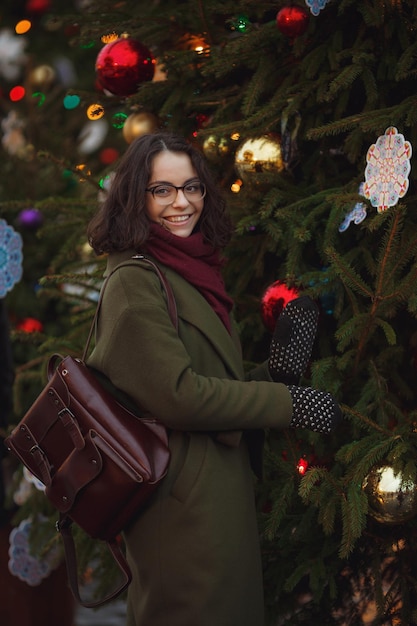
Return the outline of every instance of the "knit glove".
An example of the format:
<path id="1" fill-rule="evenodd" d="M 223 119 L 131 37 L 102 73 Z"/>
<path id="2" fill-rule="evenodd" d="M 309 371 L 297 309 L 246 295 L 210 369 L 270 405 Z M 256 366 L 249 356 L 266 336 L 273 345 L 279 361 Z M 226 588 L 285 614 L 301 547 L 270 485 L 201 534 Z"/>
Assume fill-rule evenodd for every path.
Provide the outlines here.
<path id="1" fill-rule="evenodd" d="M 336 428 L 343 418 L 341 410 L 338 404 L 331 394 L 308 387 L 301 387 L 289 384 L 288 389 L 292 397 L 293 411 L 290 427 L 309 429 L 316 432 L 329 433 Z"/>
<path id="2" fill-rule="evenodd" d="M 270 375 L 274 381 L 289 384 L 297 384 L 307 365 L 310 358 L 317 329 L 319 311 L 317 306 L 309 296 L 302 296 L 289 302 L 283 310 L 277 321 L 270 347 L 270 354 L 268 363 Z"/>

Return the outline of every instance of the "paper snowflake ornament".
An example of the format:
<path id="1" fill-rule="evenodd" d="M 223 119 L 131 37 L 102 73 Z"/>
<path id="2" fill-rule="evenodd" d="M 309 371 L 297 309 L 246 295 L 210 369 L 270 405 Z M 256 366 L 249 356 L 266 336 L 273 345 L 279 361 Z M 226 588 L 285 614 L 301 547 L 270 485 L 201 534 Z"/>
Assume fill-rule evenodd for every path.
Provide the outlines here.
<path id="1" fill-rule="evenodd" d="M 307 5 L 314 16 L 318 16 L 320 12 L 326 5 L 329 1 L 330 0 L 305 0 Z"/>
<path id="2" fill-rule="evenodd" d="M 357 225 L 361 223 L 365 219 L 367 215 L 366 205 L 362 202 L 357 202 L 351 211 L 347 212 L 342 222 L 339 227 L 339 232 L 343 232 L 347 230 L 351 223 L 352 222 Z M 358 194 L 363 196 L 364 182 L 359 185 Z"/>
<path id="3" fill-rule="evenodd" d="M 410 161 L 412 150 L 411 143 L 404 140 L 404 136 L 398 132 L 395 127 L 388 127 L 384 135 L 377 139 L 376 143 L 371 145 L 366 155 L 367 165 L 365 171 L 365 181 L 363 194 L 380 213 L 397 204 L 398 200 L 406 194 L 409 184 L 408 176 L 411 168 Z"/>
<path id="4" fill-rule="evenodd" d="M 0 219 L 0 297 L 4 297 L 21 278 L 22 276 L 22 238 L 15 230 L 2 219 Z"/>
<path id="5" fill-rule="evenodd" d="M 60 565 L 61 557 L 58 547 L 53 547 L 43 558 L 37 558 L 32 555 L 30 545 L 30 533 L 32 523 L 30 519 L 25 519 L 16 527 L 12 529 L 9 538 L 9 559 L 8 566 L 10 573 L 29 585 L 33 587 L 39 585 L 49 574 Z"/>

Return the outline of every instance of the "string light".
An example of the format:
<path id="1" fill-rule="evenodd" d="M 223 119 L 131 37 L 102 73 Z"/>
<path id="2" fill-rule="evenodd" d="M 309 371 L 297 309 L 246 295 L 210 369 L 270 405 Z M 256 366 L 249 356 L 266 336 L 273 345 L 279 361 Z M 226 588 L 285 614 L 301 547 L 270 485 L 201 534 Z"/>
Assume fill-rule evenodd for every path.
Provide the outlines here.
<path id="1" fill-rule="evenodd" d="M 117 40 L 120 37 L 114 32 L 109 34 L 101 36 L 101 42 L 105 44 L 107 44 Z"/>
<path id="2" fill-rule="evenodd" d="M 306 472 L 308 468 L 309 464 L 307 460 L 303 457 L 301 457 L 298 462 L 297 464 L 297 468 L 298 472 L 300 475 L 304 475 Z"/>
<path id="3" fill-rule="evenodd" d="M 24 98 L 26 91 L 24 87 L 19 85 L 17 85 L 10 90 L 9 95 L 11 101 L 16 102 Z"/>
<path id="4" fill-rule="evenodd" d="M 46 97 L 45 96 L 42 92 L 35 92 L 32 94 L 32 98 L 38 98 L 37 106 L 39 107 L 43 105 L 45 101 Z"/>
<path id="5" fill-rule="evenodd" d="M 231 186 L 231 191 L 234 193 L 239 193 L 243 184 L 243 182 L 241 179 L 237 179 Z"/>
<path id="6" fill-rule="evenodd" d="M 97 120 L 103 117 L 105 113 L 104 107 L 100 104 L 91 104 L 87 109 L 86 114 L 89 120 Z"/>
<path id="7" fill-rule="evenodd" d="M 70 110 L 75 108 L 80 105 L 81 100 L 79 96 L 72 94 L 74 95 L 69 94 L 71 95 L 67 95 L 64 97 L 63 104 L 65 109 Z"/>
<path id="8" fill-rule="evenodd" d="M 112 126 L 117 129 L 122 129 L 128 116 L 127 114 L 120 112 L 116 113 L 112 116 Z"/>
<path id="9" fill-rule="evenodd" d="M 17 35 L 23 34 L 29 31 L 32 25 L 30 21 L 25 19 L 18 22 L 15 27 L 15 31 Z"/>

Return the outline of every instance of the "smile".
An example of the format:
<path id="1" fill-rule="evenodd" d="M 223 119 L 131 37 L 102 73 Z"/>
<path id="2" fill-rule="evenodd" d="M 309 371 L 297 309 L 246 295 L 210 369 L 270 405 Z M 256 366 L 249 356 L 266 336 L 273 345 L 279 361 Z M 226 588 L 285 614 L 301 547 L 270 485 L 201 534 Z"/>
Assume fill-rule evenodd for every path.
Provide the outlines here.
<path id="1" fill-rule="evenodd" d="M 179 223 L 188 221 L 190 219 L 191 215 L 183 215 L 179 216 L 169 216 L 162 218 L 165 219 L 167 221 L 172 222 Z"/>

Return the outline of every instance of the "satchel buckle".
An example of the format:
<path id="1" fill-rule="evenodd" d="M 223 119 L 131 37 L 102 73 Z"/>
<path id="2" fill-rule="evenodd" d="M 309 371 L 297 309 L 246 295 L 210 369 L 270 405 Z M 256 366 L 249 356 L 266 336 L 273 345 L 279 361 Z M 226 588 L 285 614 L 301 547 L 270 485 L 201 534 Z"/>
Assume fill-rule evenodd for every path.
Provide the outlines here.
<path id="1" fill-rule="evenodd" d="M 58 412 L 58 416 L 69 435 L 74 445 L 77 450 L 81 450 L 85 447 L 85 443 L 84 438 L 81 432 L 77 421 L 75 416 L 68 407 L 65 407 Z"/>
<path id="2" fill-rule="evenodd" d="M 34 457 L 34 461 L 37 466 L 38 472 L 34 471 L 33 473 L 38 477 L 40 476 L 40 480 L 45 486 L 49 486 L 51 482 L 51 477 L 50 466 L 49 462 L 45 453 L 39 445 L 35 444 L 29 449 L 29 453 Z"/>
<path id="3" fill-rule="evenodd" d="M 29 453 L 33 455 L 34 455 L 37 453 L 38 453 L 43 457 L 45 457 L 45 455 L 43 451 L 39 446 L 40 445 L 36 444 L 30 448 Z"/>
<path id="4" fill-rule="evenodd" d="M 69 408 L 65 406 L 65 407 L 58 412 L 58 417 L 61 419 L 64 414 L 67 413 L 69 414 L 70 418 L 73 418 L 71 419 L 75 420 L 75 415 L 71 412 Z"/>

